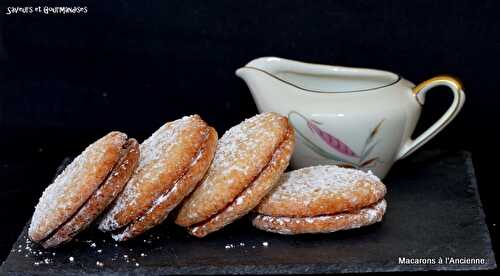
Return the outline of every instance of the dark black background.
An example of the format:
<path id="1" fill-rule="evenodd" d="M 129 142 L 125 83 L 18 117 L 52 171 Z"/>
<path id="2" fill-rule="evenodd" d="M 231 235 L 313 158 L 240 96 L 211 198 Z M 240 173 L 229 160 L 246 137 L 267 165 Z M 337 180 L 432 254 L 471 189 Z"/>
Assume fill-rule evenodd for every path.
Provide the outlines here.
<path id="1" fill-rule="evenodd" d="M 252 59 L 263 56 L 276 56 L 311 62 L 349 66 L 378 68 L 395 72 L 416 83 L 438 74 L 446 73 L 458 76 L 464 83 L 467 99 L 463 110 L 450 125 L 423 148 L 465 149 L 472 152 L 489 227 L 494 239 L 496 230 L 498 170 L 499 110 L 498 67 L 500 63 L 500 3 L 495 1 L 209 1 L 137 1 L 124 0 L 94 3 L 58 2 L 59 5 L 87 5 L 89 12 L 83 15 L 5 15 L 5 6 L 20 6 L 19 2 L 4 3 L 0 11 L 0 210 L 1 231 L 0 259 L 4 258 L 25 222 L 29 219 L 34 205 L 44 187 L 49 184 L 57 166 L 65 156 L 77 154 L 89 143 L 113 129 L 121 130 L 141 140 L 166 121 L 197 112 L 220 132 L 256 113 L 256 108 L 244 82 L 234 75 L 234 71 Z M 427 127 L 445 110 L 451 99 L 446 89 L 436 88 L 428 97 L 417 133 Z M 28 5 L 48 5 L 48 3 L 34 2 Z"/>

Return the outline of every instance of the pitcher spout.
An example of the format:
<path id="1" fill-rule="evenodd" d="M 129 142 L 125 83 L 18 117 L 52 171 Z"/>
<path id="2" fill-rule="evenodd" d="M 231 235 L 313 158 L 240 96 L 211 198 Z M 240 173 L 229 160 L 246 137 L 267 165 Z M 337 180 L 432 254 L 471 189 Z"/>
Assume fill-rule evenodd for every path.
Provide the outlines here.
<path id="1" fill-rule="evenodd" d="M 256 104 L 259 112 L 277 111 L 275 104 L 277 99 L 279 100 L 283 97 L 283 93 L 286 89 L 287 84 L 278 80 L 273 74 L 274 70 L 269 66 L 268 62 L 262 60 L 265 58 L 260 58 L 249 63 L 243 67 L 236 70 L 236 75 L 244 80 L 247 85 Z"/>
<path id="2" fill-rule="evenodd" d="M 246 67 L 242 67 L 238 69 L 237 69 L 235 73 L 238 77 L 242 78 L 246 83 L 248 81 L 251 75 L 252 75 L 253 71 L 251 68 Z"/>
<path id="3" fill-rule="evenodd" d="M 262 57 L 253 60 L 248 63 L 243 67 L 239 69 L 236 71 L 236 75 L 242 78 L 250 72 L 255 71 L 253 70 L 260 71 L 273 75 L 273 74 L 282 64 L 284 60 L 284 59 L 279 58 L 275 57 Z"/>

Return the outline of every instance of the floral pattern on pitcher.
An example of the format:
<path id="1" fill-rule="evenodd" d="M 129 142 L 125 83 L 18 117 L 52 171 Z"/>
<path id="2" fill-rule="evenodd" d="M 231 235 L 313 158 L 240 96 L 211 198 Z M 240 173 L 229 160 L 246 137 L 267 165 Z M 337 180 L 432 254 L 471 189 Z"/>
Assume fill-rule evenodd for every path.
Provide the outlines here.
<path id="1" fill-rule="evenodd" d="M 291 111 L 287 116 L 294 127 L 297 133 L 304 142 L 306 146 L 316 153 L 328 159 L 340 162 L 339 166 L 363 169 L 369 169 L 374 167 L 381 161 L 379 157 L 375 156 L 371 156 L 372 151 L 378 143 L 376 137 L 385 119 L 383 119 L 372 129 L 369 132 L 360 154 L 356 153 L 352 148 L 332 134 L 328 132 L 321 127 L 322 123 L 316 120 L 310 119 L 295 111 Z M 326 151 L 309 139 L 304 134 L 305 131 L 298 128 L 297 125 L 293 125 L 292 116 L 296 115 L 305 121 L 309 131 L 312 135 L 320 138 L 332 151 Z M 348 159 L 354 159 L 357 161 L 350 161 Z"/>

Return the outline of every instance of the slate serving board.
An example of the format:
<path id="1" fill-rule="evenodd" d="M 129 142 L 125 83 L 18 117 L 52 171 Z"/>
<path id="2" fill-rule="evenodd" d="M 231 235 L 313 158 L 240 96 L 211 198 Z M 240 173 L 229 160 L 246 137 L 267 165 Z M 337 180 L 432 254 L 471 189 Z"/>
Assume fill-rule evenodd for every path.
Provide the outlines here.
<path id="1" fill-rule="evenodd" d="M 191 237 L 178 227 L 168 222 L 134 241 L 118 244 L 105 235 L 92 230 L 83 233 L 76 242 L 52 251 L 44 250 L 26 240 L 26 227 L 2 266 L 0 272 L 8 274 L 136 274 L 212 274 L 239 273 L 262 274 L 299 273 L 325 273 L 444 270 L 484 270 L 497 268 L 478 193 L 470 153 L 463 152 L 422 151 L 407 160 L 399 162 L 385 181 L 388 187 L 388 210 L 382 223 L 360 229 L 329 234 L 289 236 L 268 233 L 254 229 L 246 217 L 228 227 L 203 239 Z M 473 260 L 474 264 L 453 264 L 445 261 L 449 257 Z M 415 261 L 426 259 L 427 264 L 399 264 L 399 257 Z M 438 263 L 441 256 L 443 263 Z"/>

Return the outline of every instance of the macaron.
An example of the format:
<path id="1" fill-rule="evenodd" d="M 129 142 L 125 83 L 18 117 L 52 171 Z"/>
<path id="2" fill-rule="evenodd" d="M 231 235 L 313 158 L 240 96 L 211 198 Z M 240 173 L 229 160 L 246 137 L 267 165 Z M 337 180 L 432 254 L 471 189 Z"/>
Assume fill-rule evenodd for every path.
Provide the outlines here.
<path id="1" fill-rule="evenodd" d="M 286 173 L 280 178 L 277 188 L 266 196 L 255 210 L 256 214 L 252 221 L 253 225 L 262 230 L 283 234 L 322 233 L 326 233 L 361 227 L 381 221 L 386 210 L 387 204 L 385 200 L 386 188 L 379 178 L 369 172 L 329 165 L 330 166 L 317 166 L 300 169 Z"/>
<path id="2" fill-rule="evenodd" d="M 141 155 L 138 167 L 126 186 L 99 223 L 99 230 L 106 232 L 111 232 L 114 239 L 118 241 L 128 240 L 139 235 L 164 221 L 170 212 L 194 189 L 204 176 L 209 167 L 214 155 L 217 142 L 217 132 L 197 115 L 191 115 L 165 124 L 161 127 L 140 145 Z"/>
<path id="3" fill-rule="evenodd" d="M 201 237 L 220 229 L 251 211 L 276 185 L 281 175 L 287 167 L 294 148 L 294 131 L 286 117 L 273 113 L 263 113 L 246 120 L 238 125 L 231 128 L 224 134 L 218 142 L 214 159 L 206 175 L 203 180 L 188 199 L 181 206 L 175 221 L 179 225 L 188 228 L 188 232 L 194 236 Z"/>
<path id="4" fill-rule="evenodd" d="M 30 239 L 46 248 L 54 247 L 69 241 L 99 216 L 103 211 L 117 196 L 121 192 L 137 166 L 139 158 L 139 145 L 135 139 L 128 139 L 124 133 L 114 131 L 101 138 L 89 146 L 65 168 L 45 190 L 36 207 L 27 233 Z"/>

